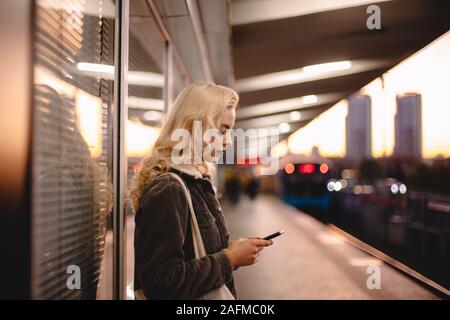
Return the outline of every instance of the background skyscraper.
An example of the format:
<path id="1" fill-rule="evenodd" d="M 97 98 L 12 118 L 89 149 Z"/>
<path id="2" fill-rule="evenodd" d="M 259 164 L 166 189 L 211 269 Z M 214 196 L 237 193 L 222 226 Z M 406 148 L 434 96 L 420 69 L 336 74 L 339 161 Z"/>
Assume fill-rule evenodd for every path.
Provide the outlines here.
<path id="1" fill-rule="evenodd" d="M 408 93 L 406 94 L 397 96 L 397 109 L 395 117 L 395 138 L 394 155 L 400 156 L 417 157 L 422 157 L 422 135 L 421 112 L 421 95 L 416 93 Z"/>
<path id="2" fill-rule="evenodd" d="M 348 100 L 348 111 L 346 121 L 346 157 L 356 161 L 371 157 L 371 98 L 367 95 L 353 95 Z"/>

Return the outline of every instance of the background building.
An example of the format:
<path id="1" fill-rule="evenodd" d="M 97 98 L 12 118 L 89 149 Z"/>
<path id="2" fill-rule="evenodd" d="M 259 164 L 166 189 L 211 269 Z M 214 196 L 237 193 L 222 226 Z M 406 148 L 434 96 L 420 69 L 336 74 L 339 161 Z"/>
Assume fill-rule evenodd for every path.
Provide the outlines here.
<path id="1" fill-rule="evenodd" d="M 395 117 L 395 139 L 394 154 L 398 156 L 421 157 L 422 155 L 422 147 L 421 100 L 421 95 L 416 93 L 409 93 L 407 94 L 397 96 L 397 109 Z"/>
<path id="2" fill-rule="evenodd" d="M 371 157 L 371 98 L 367 95 L 353 95 L 348 100 L 348 112 L 346 120 L 346 157 L 353 160 L 359 160 Z"/>

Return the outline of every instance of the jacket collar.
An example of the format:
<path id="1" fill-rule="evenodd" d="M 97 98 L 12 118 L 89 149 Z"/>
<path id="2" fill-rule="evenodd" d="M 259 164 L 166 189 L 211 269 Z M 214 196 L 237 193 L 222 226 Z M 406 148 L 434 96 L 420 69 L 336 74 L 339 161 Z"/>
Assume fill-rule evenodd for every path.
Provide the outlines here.
<path id="1" fill-rule="evenodd" d="M 173 165 L 170 167 L 170 171 L 177 173 L 181 177 L 188 182 L 190 181 L 193 182 L 198 182 L 206 187 L 206 188 L 211 190 L 213 194 L 217 194 L 215 188 L 212 183 L 211 179 L 209 175 L 202 175 L 200 171 L 198 171 L 198 169 L 193 166 L 189 165 Z"/>
<path id="2" fill-rule="evenodd" d="M 200 171 L 194 166 L 192 165 L 173 165 L 170 167 L 178 171 L 186 174 L 196 179 L 200 179 L 204 178 Z"/>

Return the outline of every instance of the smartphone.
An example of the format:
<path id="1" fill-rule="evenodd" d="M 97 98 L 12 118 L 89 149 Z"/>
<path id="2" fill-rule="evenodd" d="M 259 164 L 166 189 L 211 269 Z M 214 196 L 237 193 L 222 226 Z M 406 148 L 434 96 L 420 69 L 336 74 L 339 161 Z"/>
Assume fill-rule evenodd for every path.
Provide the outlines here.
<path id="1" fill-rule="evenodd" d="M 280 231 L 274 233 L 262 239 L 266 240 L 270 240 L 283 234 L 284 232 L 284 230 L 280 230 Z"/>

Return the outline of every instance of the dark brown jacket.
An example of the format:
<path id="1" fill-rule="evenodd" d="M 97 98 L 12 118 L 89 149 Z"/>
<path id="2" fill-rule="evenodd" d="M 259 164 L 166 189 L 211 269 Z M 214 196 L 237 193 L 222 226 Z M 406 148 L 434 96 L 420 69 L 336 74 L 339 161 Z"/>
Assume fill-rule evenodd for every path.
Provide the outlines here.
<path id="1" fill-rule="evenodd" d="M 135 218 L 136 223 L 134 244 L 135 250 L 135 290 L 143 289 L 147 299 L 194 299 L 225 284 L 235 296 L 231 264 L 222 249 L 227 247 L 229 243 L 229 234 L 220 205 L 217 200 L 209 178 L 198 178 L 171 168 L 171 171 L 178 174 L 185 182 L 191 194 L 193 205 L 207 254 L 203 259 L 195 259 L 189 215 L 188 203 L 181 185 L 177 180 L 169 175 L 160 175 L 144 188 L 140 203 Z"/>

